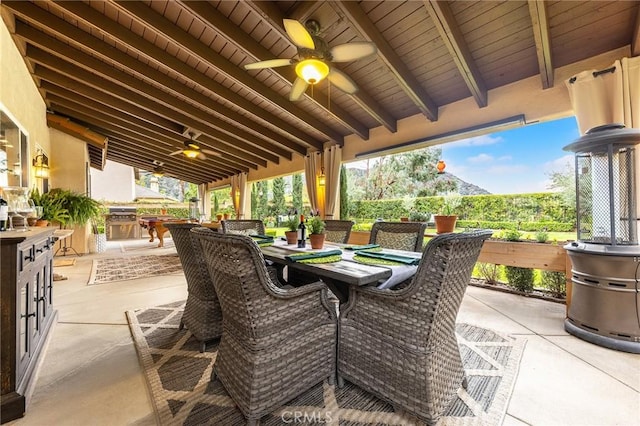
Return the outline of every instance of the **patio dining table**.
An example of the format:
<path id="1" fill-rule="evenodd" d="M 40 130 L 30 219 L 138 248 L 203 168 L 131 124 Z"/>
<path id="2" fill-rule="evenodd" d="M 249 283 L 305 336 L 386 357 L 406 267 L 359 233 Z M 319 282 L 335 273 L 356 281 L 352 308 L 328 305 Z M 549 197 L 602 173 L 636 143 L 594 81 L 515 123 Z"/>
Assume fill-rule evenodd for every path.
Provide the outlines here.
<path id="1" fill-rule="evenodd" d="M 349 293 L 349 286 L 355 286 L 374 285 L 382 288 L 386 288 L 412 277 L 417 269 L 417 265 L 374 265 L 360 263 L 353 259 L 357 251 L 347 250 L 348 244 L 330 243 L 325 243 L 323 249 L 312 249 L 308 244 L 303 248 L 299 248 L 295 245 L 289 245 L 284 241 L 276 239 L 273 245 L 261 247 L 264 258 L 273 262 L 281 267 L 288 266 L 290 270 L 300 271 L 322 279 L 342 302 L 347 302 Z M 302 263 L 288 259 L 287 256 L 303 253 L 316 253 L 324 251 L 330 251 L 340 249 L 342 253 L 342 260 L 330 263 Z M 395 254 L 420 260 L 422 253 L 397 250 L 383 249 L 383 253 Z"/>

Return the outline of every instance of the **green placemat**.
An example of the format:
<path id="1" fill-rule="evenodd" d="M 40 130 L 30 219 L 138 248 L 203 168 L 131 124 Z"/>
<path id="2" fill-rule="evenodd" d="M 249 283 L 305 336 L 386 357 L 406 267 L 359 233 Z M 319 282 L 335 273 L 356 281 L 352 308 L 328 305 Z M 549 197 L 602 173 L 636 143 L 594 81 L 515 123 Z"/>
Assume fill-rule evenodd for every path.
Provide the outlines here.
<path id="1" fill-rule="evenodd" d="M 362 256 L 355 255 L 353 258 L 354 261 L 364 264 L 373 265 L 401 266 L 405 265 L 404 263 L 387 260 L 383 259 L 373 258 Z"/>
<path id="2" fill-rule="evenodd" d="M 298 263 L 315 264 L 331 263 L 338 262 L 342 260 L 342 256 L 340 255 L 330 255 L 332 256 L 328 256 L 316 258 L 305 259 L 297 261 Z"/>
<path id="3" fill-rule="evenodd" d="M 261 247 L 266 247 L 271 246 L 273 245 L 273 241 L 267 241 L 263 242 L 257 242 L 258 246 Z"/>

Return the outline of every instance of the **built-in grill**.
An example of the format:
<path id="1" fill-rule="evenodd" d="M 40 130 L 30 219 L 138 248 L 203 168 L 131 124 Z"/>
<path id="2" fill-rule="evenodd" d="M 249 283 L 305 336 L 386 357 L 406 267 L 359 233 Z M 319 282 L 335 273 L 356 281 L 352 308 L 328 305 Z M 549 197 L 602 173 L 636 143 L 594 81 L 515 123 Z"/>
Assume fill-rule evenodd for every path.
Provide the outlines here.
<path id="1" fill-rule="evenodd" d="M 638 239 L 636 192 L 635 147 L 640 141 L 640 131 L 636 129 L 626 129 L 621 125 L 607 125 L 592 129 L 584 136 L 563 149 L 575 152 L 577 224 L 578 240 L 565 246 L 572 263 L 572 288 L 568 316 L 565 322 L 566 331 L 589 342 L 614 349 L 640 354 L 640 249 Z"/>
<path id="2" fill-rule="evenodd" d="M 135 239 L 140 238 L 140 232 L 136 207 L 124 206 L 113 206 L 109 208 L 109 213 L 105 217 L 107 240 Z"/>

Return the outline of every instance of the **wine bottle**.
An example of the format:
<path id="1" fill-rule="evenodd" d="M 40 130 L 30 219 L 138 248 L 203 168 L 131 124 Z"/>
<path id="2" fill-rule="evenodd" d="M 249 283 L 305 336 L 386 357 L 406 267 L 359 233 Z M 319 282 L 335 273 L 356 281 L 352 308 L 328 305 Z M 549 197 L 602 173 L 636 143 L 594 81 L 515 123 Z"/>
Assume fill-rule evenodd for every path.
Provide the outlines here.
<path id="1" fill-rule="evenodd" d="M 300 248 L 304 248 L 305 246 L 306 234 L 306 226 L 304 220 L 304 215 L 300 215 L 300 222 L 298 228 L 298 247 Z"/>
<path id="2" fill-rule="evenodd" d="M 0 232 L 5 231 L 7 230 L 8 212 L 8 204 L 4 199 L 0 197 Z"/>

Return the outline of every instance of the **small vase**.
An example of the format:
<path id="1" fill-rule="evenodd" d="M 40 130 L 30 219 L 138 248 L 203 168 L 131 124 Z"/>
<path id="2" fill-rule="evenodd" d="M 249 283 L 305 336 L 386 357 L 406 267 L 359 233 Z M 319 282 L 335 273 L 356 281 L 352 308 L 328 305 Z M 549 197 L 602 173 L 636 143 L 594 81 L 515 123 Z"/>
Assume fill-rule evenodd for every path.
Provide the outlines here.
<path id="1" fill-rule="evenodd" d="M 287 244 L 296 244 L 297 242 L 297 231 L 286 231 L 285 234 L 287 240 Z"/>
<path id="2" fill-rule="evenodd" d="M 40 227 L 44 227 L 48 226 L 49 222 L 48 220 L 42 219 L 38 219 L 36 222 L 36 226 Z"/>
<path id="3" fill-rule="evenodd" d="M 325 235 L 323 234 L 310 234 L 309 236 L 310 244 L 312 249 L 319 249 L 323 248 L 324 241 L 325 239 Z"/>
<path id="4" fill-rule="evenodd" d="M 229 214 L 227 213 L 226 213 L 223 215 L 223 219 L 226 220 L 230 219 L 229 218 Z"/>
<path id="5" fill-rule="evenodd" d="M 223 216 L 222 214 L 217 214 L 216 217 L 217 221 L 220 222 L 222 220 Z"/>

